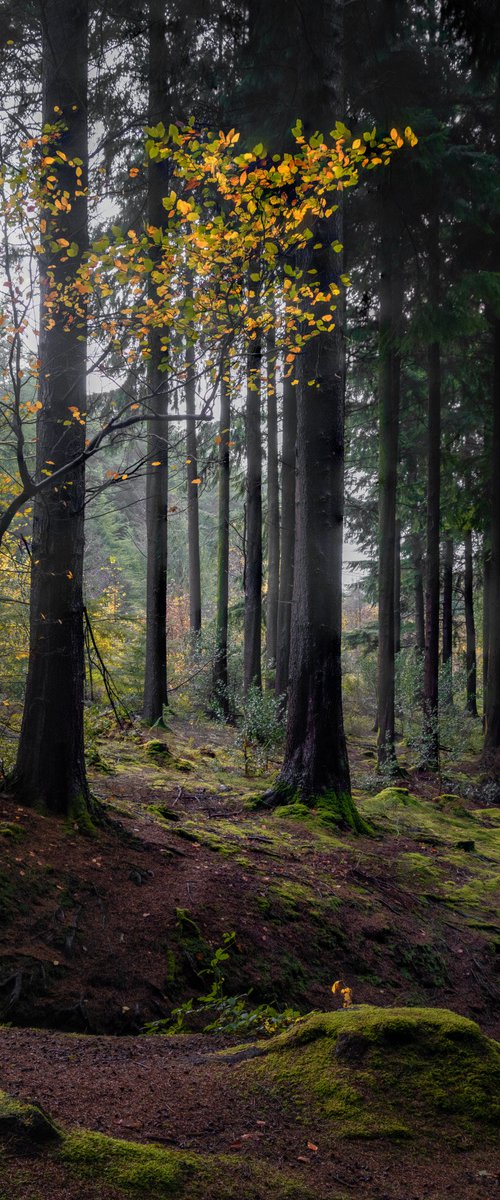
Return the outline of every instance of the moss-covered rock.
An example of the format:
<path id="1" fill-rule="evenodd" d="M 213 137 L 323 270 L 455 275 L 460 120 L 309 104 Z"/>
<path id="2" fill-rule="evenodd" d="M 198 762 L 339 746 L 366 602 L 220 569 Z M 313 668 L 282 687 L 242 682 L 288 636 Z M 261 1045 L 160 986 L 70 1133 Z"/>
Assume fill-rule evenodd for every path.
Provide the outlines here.
<path id="1" fill-rule="evenodd" d="M 403 1008 L 387 1009 L 361 1005 L 345 1011 L 313 1014 L 261 1047 L 262 1057 L 245 1067 L 250 1076 L 255 1075 L 303 1114 L 305 1106 L 315 1116 L 332 1120 L 332 1137 L 408 1137 L 431 1131 L 437 1120 L 447 1118 L 447 1129 L 481 1128 L 483 1135 L 500 1117 L 500 1046 L 483 1035 L 475 1023 L 446 1010 L 427 1008 Z"/>
<path id="2" fill-rule="evenodd" d="M 40 1146 L 50 1142 L 58 1141 L 61 1137 L 60 1132 L 48 1116 L 36 1105 L 19 1101 L 0 1091 L 0 1142 L 13 1143 L 16 1149 L 26 1152 L 35 1152 Z"/>

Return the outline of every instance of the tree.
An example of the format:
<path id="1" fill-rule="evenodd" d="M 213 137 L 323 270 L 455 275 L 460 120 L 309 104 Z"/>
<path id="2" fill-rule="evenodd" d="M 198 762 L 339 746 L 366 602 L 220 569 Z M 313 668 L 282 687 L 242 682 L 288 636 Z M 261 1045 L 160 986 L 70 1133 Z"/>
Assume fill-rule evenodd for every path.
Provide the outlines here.
<path id="1" fill-rule="evenodd" d="M 295 547 L 295 508 L 296 462 L 297 410 L 295 381 L 290 372 L 285 370 L 285 377 L 283 383 L 283 427 L 281 457 L 281 486 L 280 571 L 277 620 L 278 624 L 277 639 L 277 654 L 275 688 L 277 696 L 286 696 L 288 686 Z"/>
<path id="2" fill-rule="evenodd" d="M 188 534 L 190 631 L 195 639 L 201 630 L 201 584 L 198 485 L 198 458 L 197 435 L 195 418 L 196 408 L 195 385 L 195 374 L 196 358 L 194 345 L 188 344 L 186 351 L 186 363 L 187 375 L 185 388 L 186 400 L 186 411 L 189 417 L 187 424 L 186 444 Z"/>
<path id="3" fill-rule="evenodd" d="M 55 117 L 64 132 L 54 141 L 54 154 L 50 154 L 50 138 L 44 148 L 59 191 L 72 196 L 63 207 L 47 202 L 42 228 L 44 250 L 41 260 L 40 406 L 37 423 L 37 474 L 39 478 L 52 468 L 53 473 L 75 459 L 80 463 L 56 485 L 35 496 L 31 563 L 30 652 L 22 725 L 15 775 L 16 793 L 23 802 L 85 822 L 90 806 L 84 759 L 83 716 L 84 675 L 83 578 L 85 472 L 82 457 L 85 447 L 86 383 L 86 316 L 83 298 L 69 322 L 65 308 L 50 298 L 74 279 L 87 244 L 87 61 L 88 15 L 87 0 L 77 0 L 69 6 L 62 0 L 45 0 L 41 8 L 43 93 L 42 126 L 53 129 Z M 75 250 L 71 257 L 53 255 L 51 241 L 61 237 Z M 77 160 L 81 185 L 74 191 L 75 171 L 69 164 Z"/>
<path id="4" fill-rule="evenodd" d="M 267 549 L 268 553 L 267 576 L 266 654 L 266 669 L 269 674 L 269 686 L 274 687 L 275 680 L 277 645 L 280 554 L 278 442 L 277 387 L 277 362 L 275 328 L 268 335 L 266 341 L 267 426 Z"/>
<path id="5" fill-rule="evenodd" d="M 262 461 L 260 420 L 261 392 L 261 333 L 255 330 L 248 340 L 245 421 L 247 466 L 246 471 L 245 550 L 244 585 L 245 597 L 244 636 L 244 690 L 246 695 L 252 686 L 261 689 L 262 563 Z"/>
<path id="6" fill-rule="evenodd" d="M 146 601 L 146 647 L 144 689 L 144 719 L 150 726 L 163 720 L 163 708 L 168 703 L 167 682 L 167 638 L 166 631 L 167 607 L 168 499 L 168 382 L 166 357 L 159 327 L 152 327 L 149 333 L 148 386 L 151 395 L 150 412 L 154 420 L 149 426 L 147 448 L 149 469 L 147 474 L 146 497 L 147 564 Z M 163 0 L 150 0 L 149 17 L 149 124 L 152 128 L 165 117 L 167 106 L 165 48 L 165 13 Z M 162 228 L 164 218 L 163 197 L 167 193 L 168 169 L 164 162 L 150 160 L 148 167 L 148 221 L 153 228 Z M 150 275 L 149 291 L 152 304 L 159 301 L 156 283 Z M 161 257 L 158 248 L 155 257 Z"/>
<path id="7" fill-rule="evenodd" d="M 230 450 L 229 446 L 231 418 L 231 393 L 230 364 L 227 359 L 222 366 L 220 392 L 220 401 L 218 481 L 218 528 L 217 553 L 216 620 L 215 648 L 212 675 L 212 691 L 214 700 L 227 718 L 230 713 L 228 690 L 228 606 L 229 584 L 229 534 L 230 512 Z"/>

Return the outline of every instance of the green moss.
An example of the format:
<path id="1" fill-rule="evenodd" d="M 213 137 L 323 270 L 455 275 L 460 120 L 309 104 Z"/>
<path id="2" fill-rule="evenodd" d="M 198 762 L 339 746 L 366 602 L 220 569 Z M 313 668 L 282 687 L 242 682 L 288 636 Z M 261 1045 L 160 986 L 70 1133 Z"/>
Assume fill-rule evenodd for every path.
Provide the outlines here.
<path id="1" fill-rule="evenodd" d="M 422 890 L 435 889 L 440 882 L 441 877 L 439 869 L 434 862 L 425 855 L 418 852 L 408 852 L 401 855 L 397 863 L 398 874 L 404 879 L 408 880 Z"/>
<path id="2" fill-rule="evenodd" d="M 171 753 L 166 743 L 158 739 L 149 739 L 144 745 L 144 752 L 147 757 L 155 761 L 161 760 L 172 759 Z"/>
<path id="3" fill-rule="evenodd" d="M 256 1077 L 280 1096 L 280 1101 L 300 1111 L 312 1110 L 311 1115 L 332 1119 L 332 1137 L 400 1136 L 426 1132 L 446 1113 L 451 1127 L 486 1129 L 497 1121 L 500 1114 L 500 1046 L 481 1034 L 477 1024 L 446 1010 L 423 1008 L 384 1009 L 361 1005 L 348 1010 L 326 1014 L 312 1014 L 261 1048 L 262 1058 L 246 1065 L 247 1075 Z"/>
<path id="4" fill-rule="evenodd" d="M 268 1165 L 234 1155 L 207 1156 L 167 1149 L 154 1145 L 142 1145 L 110 1138 L 97 1133 L 75 1132 L 66 1137 L 57 1158 L 77 1176 L 118 1187 L 130 1196 L 142 1196 L 147 1200 L 159 1200 L 171 1196 L 181 1200 L 241 1200 L 245 1197 L 254 1197 L 259 1200 L 272 1196 L 274 1200 L 315 1200 L 314 1194 L 307 1187 Z"/>
<path id="5" fill-rule="evenodd" d="M 11 840 L 17 843 L 21 841 L 25 836 L 25 831 L 21 825 L 17 823 L 7 823 L 0 825 L 0 837 Z"/>
<path id="6" fill-rule="evenodd" d="M 311 818 L 311 810 L 302 801 L 296 800 L 286 804 L 280 805 L 274 810 L 277 817 L 289 820 L 305 820 Z"/>
<path id="7" fill-rule="evenodd" d="M 0 1092 L 0 1141 L 20 1143 L 27 1148 L 40 1144 L 58 1140 L 61 1136 L 60 1132 L 48 1116 L 35 1104 L 21 1102 L 11 1097 L 4 1092 Z"/>

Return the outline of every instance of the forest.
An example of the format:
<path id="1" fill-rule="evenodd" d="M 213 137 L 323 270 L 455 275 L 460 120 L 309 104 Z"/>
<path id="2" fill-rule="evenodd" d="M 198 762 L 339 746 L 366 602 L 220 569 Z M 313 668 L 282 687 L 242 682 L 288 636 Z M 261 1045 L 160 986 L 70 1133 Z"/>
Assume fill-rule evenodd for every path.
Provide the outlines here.
<path id="1" fill-rule="evenodd" d="M 0 1200 L 484 1200 L 497 1196 L 500 1069 L 498 979 L 500 872 L 500 12 L 497 0 L 32 0 L 0 0 Z"/>

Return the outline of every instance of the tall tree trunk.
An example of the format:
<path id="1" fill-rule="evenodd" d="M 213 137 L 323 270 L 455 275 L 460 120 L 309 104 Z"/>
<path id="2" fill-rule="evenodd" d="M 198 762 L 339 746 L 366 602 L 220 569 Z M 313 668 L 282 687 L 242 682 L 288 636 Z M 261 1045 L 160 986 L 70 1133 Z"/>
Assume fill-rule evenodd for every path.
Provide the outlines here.
<path id="1" fill-rule="evenodd" d="M 394 575 L 394 648 L 396 656 L 401 650 L 401 522 L 398 517 L 395 524 L 395 552 Z"/>
<path id="2" fill-rule="evenodd" d="M 486 716 L 485 747 L 488 751 L 497 751 L 500 747 L 500 604 L 498 600 L 500 593 L 500 390 L 500 318 L 496 318 L 493 323 L 494 357 L 493 388 L 493 409 L 491 513 L 491 548 L 488 677 Z"/>
<path id="3" fill-rule="evenodd" d="M 482 644 L 482 670 L 483 692 L 483 724 L 485 726 L 489 668 L 490 613 L 491 599 L 491 562 L 489 542 L 485 537 L 483 541 L 483 603 Z"/>
<path id="4" fill-rule="evenodd" d="M 334 819 L 359 829 L 364 828 L 350 797 L 350 778 L 342 712 L 341 635 L 344 444 L 344 352 L 340 305 L 334 331 L 321 333 L 306 344 L 298 360 L 299 378 L 297 409 L 297 517 L 287 730 L 284 763 L 276 786 L 267 798 L 268 803 L 299 798 L 309 804 L 326 803 Z M 332 113 L 343 110 L 342 73 L 343 5 L 334 0 L 319 0 L 308 12 L 308 42 L 297 45 L 302 84 L 301 105 L 306 136 L 317 129 L 330 128 Z M 314 221 L 303 265 L 304 271 L 315 269 L 321 290 L 328 296 L 330 285 L 342 268 L 331 244 L 341 233 L 341 205 L 329 221 Z M 331 302 L 325 302 L 324 312 L 331 312 Z"/>
<path id="5" fill-rule="evenodd" d="M 424 680 L 424 725 L 426 737 L 425 764 L 431 771 L 439 767 L 438 695 L 439 663 L 439 639 L 440 543 L 440 451 L 441 429 L 441 376 L 440 343 L 436 340 L 430 344 L 428 354 L 428 465 L 427 498 L 426 581 L 426 614 Z M 439 216 L 437 207 L 431 212 L 429 232 L 429 296 L 432 313 L 437 315 L 440 299 L 439 258 Z"/>
<path id="6" fill-rule="evenodd" d="M 186 441 L 188 540 L 190 621 L 190 631 L 195 639 L 201 631 L 201 581 L 200 556 L 198 484 L 193 481 L 198 479 L 198 454 L 196 425 L 194 415 L 196 410 L 195 399 L 195 345 L 188 345 L 186 353 L 187 367 L 187 376 L 185 389 L 186 411 L 190 418 L 187 422 Z"/>
<path id="7" fill-rule="evenodd" d="M 231 415 L 230 400 L 230 366 L 228 361 L 223 365 L 221 382 L 220 403 L 218 496 L 218 539 L 215 647 L 212 680 L 212 687 L 214 698 L 228 718 L 230 709 L 228 693 L 228 606 L 229 584 L 229 530 L 230 508 L 230 452 L 229 448 Z"/>
<path id="8" fill-rule="evenodd" d="M 394 238 L 388 210 L 388 183 L 384 180 L 383 193 L 380 197 L 381 221 L 380 256 L 379 366 L 379 520 L 378 677 L 378 767 L 382 768 L 392 764 L 396 768 L 395 751 L 395 585 L 396 509 L 399 417 L 399 388 L 395 386 L 394 338 L 395 328 L 393 269 L 393 250 Z"/>
<path id="9" fill-rule="evenodd" d="M 423 554 L 422 537 L 418 532 L 412 535 L 412 552 L 414 576 L 414 599 L 415 621 L 415 648 L 417 655 L 423 659 L 425 651 L 425 614 L 423 568 Z"/>
<path id="10" fill-rule="evenodd" d="M 146 534 L 147 538 L 146 641 L 143 719 L 149 726 L 162 721 L 164 706 L 168 703 L 167 684 L 167 633 L 168 467 L 168 393 L 167 372 L 161 369 L 165 364 L 160 328 L 152 328 L 149 335 L 148 388 L 150 393 L 149 410 L 151 418 L 148 429 L 148 471 L 146 481 Z M 149 13 L 149 124 L 153 125 L 165 117 L 167 107 L 166 84 L 166 26 L 163 0 L 150 0 Z M 166 164 L 148 160 L 148 224 L 161 228 L 164 215 L 162 197 L 166 194 L 168 180 Z M 150 280 L 150 298 L 154 304 L 158 301 L 155 284 Z"/>
<path id="11" fill-rule="evenodd" d="M 285 696 L 288 688 L 294 566 L 296 487 L 297 390 L 291 377 L 286 378 L 286 371 L 283 383 L 283 427 L 281 461 L 281 499 L 280 566 L 278 612 L 277 654 L 275 687 L 277 696 Z"/>
<path id="12" fill-rule="evenodd" d="M 443 585 L 442 608 L 442 663 L 444 670 L 444 686 L 443 699 L 444 703 L 449 705 L 453 703 L 452 664 L 453 618 L 453 538 L 447 536 L 444 541 L 443 554 Z"/>
<path id="13" fill-rule="evenodd" d="M 473 716 L 477 716 L 476 645 L 473 594 L 473 565 L 472 538 L 471 531 L 466 531 L 464 538 L 465 565 L 464 578 L 464 600 L 466 631 L 466 692 L 467 698 L 466 705 L 467 711 Z"/>
<path id="14" fill-rule="evenodd" d="M 279 511 L 278 433 L 277 403 L 276 352 L 275 333 L 274 329 L 267 335 L 266 348 L 267 382 L 267 514 L 268 536 L 268 568 L 266 642 L 266 654 L 268 677 L 268 686 L 274 688 L 276 666 L 280 544 Z"/>
<path id="15" fill-rule="evenodd" d="M 35 499 L 31 566 L 30 653 L 23 717 L 16 767 L 16 791 L 21 802 L 84 821 L 88 820 L 89 799 L 84 760 L 83 723 L 84 674 L 83 576 L 85 471 L 80 465 L 59 486 Z M 40 409 L 37 424 L 37 476 L 46 471 L 48 462 L 54 472 L 83 452 L 85 444 L 86 384 L 86 316 L 81 299 L 73 308 L 74 323 L 67 325 L 67 308 L 51 309 L 49 322 L 45 305 L 48 290 L 70 288 L 87 244 L 87 197 L 81 194 L 72 200 L 70 208 L 44 212 L 47 232 L 40 238 L 45 244 L 59 237 L 78 244 L 78 255 L 63 260 L 48 249 L 41 257 Z M 57 175 L 57 189 L 75 195 L 75 170 L 57 156 L 58 149 L 69 159 L 80 158 L 82 172 L 79 192 L 86 190 L 88 163 L 87 132 L 87 72 L 88 0 L 45 0 L 42 12 L 42 125 L 53 123 L 55 110 L 67 129 L 54 146 L 53 174 Z M 44 148 L 48 155 L 52 148 L 48 143 Z M 53 282 L 48 280 L 49 263 Z"/>
<path id="16" fill-rule="evenodd" d="M 246 472 L 246 522 L 245 577 L 244 658 L 244 691 L 246 696 L 250 687 L 255 686 L 260 689 L 262 685 L 261 663 L 262 589 L 262 462 L 260 417 L 261 395 L 261 338 L 258 332 L 255 338 L 249 341 L 247 351 L 247 386 L 245 418 L 247 467 Z"/>

